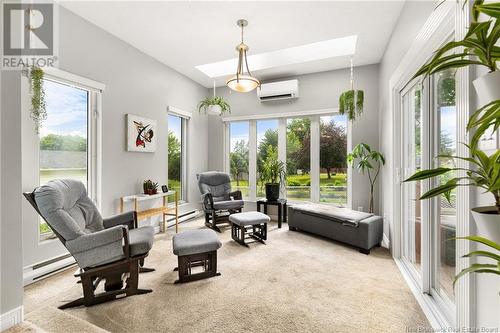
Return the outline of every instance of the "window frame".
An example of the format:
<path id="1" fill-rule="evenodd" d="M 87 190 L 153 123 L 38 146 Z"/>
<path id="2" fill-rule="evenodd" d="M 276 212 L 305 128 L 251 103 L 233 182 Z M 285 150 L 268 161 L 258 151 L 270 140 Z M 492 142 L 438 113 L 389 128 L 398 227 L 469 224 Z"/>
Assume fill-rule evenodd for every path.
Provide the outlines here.
<path id="1" fill-rule="evenodd" d="M 297 118 L 309 118 L 311 121 L 311 142 L 310 153 L 311 159 L 310 171 L 311 181 L 310 196 L 309 200 L 299 201 L 288 200 L 289 203 L 311 202 L 316 203 L 320 203 L 320 122 L 322 116 L 333 116 L 340 115 L 338 108 L 323 109 L 293 112 L 275 113 L 271 113 L 260 115 L 238 116 L 228 116 L 222 118 L 223 123 L 224 137 L 223 148 L 224 152 L 223 171 L 229 174 L 230 170 L 229 158 L 230 148 L 230 123 L 234 122 L 249 121 L 249 180 L 256 180 L 249 183 L 249 197 L 245 201 L 254 202 L 258 199 L 256 197 L 257 189 L 256 177 L 257 169 L 257 121 L 264 120 L 278 120 L 278 159 L 286 164 L 286 146 L 287 120 Z M 352 208 L 352 168 L 347 167 L 347 202 L 346 207 Z M 352 122 L 347 120 L 347 151 L 349 152 L 352 148 Z M 322 203 L 324 204 L 337 206 L 333 203 Z M 285 198 L 285 193 L 281 192 L 281 196 Z"/>
<path id="2" fill-rule="evenodd" d="M 95 81 L 67 72 L 53 68 L 45 70 L 44 76 L 44 80 L 86 91 L 87 96 L 87 191 L 89 196 L 99 210 L 101 209 L 101 202 L 102 184 L 101 180 L 102 166 L 102 94 L 106 85 L 99 82 Z M 42 243 L 54 240 L 55 236 L 52 231 L 44 233 L 38 232 L 38 243 Z M 37 134 L 35 149 L 38 163 L 39 163 L 40 147 L 40 138 Z M 38 164 L 36 171 L 39 174 L 40 168 Z M 39 187 L 39 175 L 37 177 L 37 184 Z"/>
<path id="3" fill-rule="evenodd" d="M 181 192 L 179 198 L 179 203 L 184 204 L 189 202 L 188 197 L 188 189 L 189 187 L 187 174 L 188 166 L 188 141 L 189 121 L 191 117 L 190 113 L 171 106 L 167 107 L 167 108 L 167 136 L 169 128 L 168 123 L 168 116 L 172 116 L 179 117 L 181 121 Z M 168 177 L 168 139 L 167 142 L 167 185 L 169 180 Z"/>

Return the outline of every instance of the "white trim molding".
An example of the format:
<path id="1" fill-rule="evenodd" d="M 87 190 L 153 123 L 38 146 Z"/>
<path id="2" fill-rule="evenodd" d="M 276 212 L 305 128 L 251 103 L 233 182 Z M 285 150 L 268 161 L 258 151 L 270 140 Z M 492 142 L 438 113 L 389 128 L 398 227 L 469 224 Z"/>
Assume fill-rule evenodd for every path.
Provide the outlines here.
<path id="1" fill-rule="evenodd" d="M 167 111 L 169 114 L 176 115 L 182 118 L 188 119 L 192 118 L 192 113 L 188 111 L 183 110 L 173 106 L 167 106 Z"/>
<path id="2" fill-rule="evenodd" d="M 24 308 L 22 305 L 18 307 L 6 312 L 1 314 L 0 317 L 0 331 L 4 331 L 14 326 L 23 322 L 24 318 Z"/>
<path id="3" fill-rule="evenodd" d="M 105 88 L 105 84 L 91 79 L 87 78 L 62 70 L 58 68 L 50 67 L 44 68 L 44 73 L 46 77 L 52 80 L 72 86 L 74 86 L 77 88 L 84 88 L 87 90 L 91 90 L 101 92 L 103 92 Z M 74 83 L 79 84 L 75 86 Z"/>
<path id="4" fill-rule="evenodd" d="M 222 121 L 225 122 L 243 121 L 254 120 L 271 119 L 290 118 L 316 116 L 327 115 L 336 113 L 340 112 L 338 108 L 325 108 L 327 109 L 322 109 L 301 111 L 274 113 L 258 114 L 250 115 L 230 116 L 222 117 Z"/>
<path id="5" fill-rule="evenodd" d="M 469 142 L 466 125 L 467 125 L 471 108 L 470 89 L 471 67 L 465 67 L 457 70 L 456 77 L 456 103 L 457 125 L 456 132 L 457 142 Z M 476 326 L 474 311 L 475 307 L 476 298 L 472 290 L 471 286 L 475 285 L 474 274 L 467 274 L 457 281 L 456 289 L 456 327 L 466 327 L 468 328 Z M 457 226 L 456 237 L 463 237 L 471 234 L 470 221 L 471 223 L 470 214 L 471 203 L 470 188 L 461 186 L 457 188 L 457 199 L 456 204 Z M 462 0 L 457 2 L 455 13 L 455 40 L 461 40 L 466 35 L 470 21 L 469 13 L 473 3 Z M 470 241 L 456 241 L 455 257 L 458 258 L 456 268 L 456 274 L 470 265 L 471 259 L 462 257 L 471 251 Z M 458 144 L 456 148 L 458 156 L 466 157 L 470 157 L 470 152 L 464 145 Z M 470 163 L 461 159 L 457 163 L 456 167 L 466 169 L 470 169 Z M 465 176 L 465 171 L 461 170 L 457 175 L 459 178 Z"/>

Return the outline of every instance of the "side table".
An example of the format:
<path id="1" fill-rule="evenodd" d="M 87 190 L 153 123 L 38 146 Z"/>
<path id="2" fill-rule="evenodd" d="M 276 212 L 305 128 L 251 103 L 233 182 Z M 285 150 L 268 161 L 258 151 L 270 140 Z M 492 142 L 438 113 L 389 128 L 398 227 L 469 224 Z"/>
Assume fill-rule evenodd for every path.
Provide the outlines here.
<path id="1" fill-rule="evenodd" d="M 287 218 L 287 200 L 285 199 L 279 199 L 275 201 L 270 201 L 264 198 L 262 199 L 257 200 L 256 205 L 257 203 L 257 211 L 261 213 L 261 206 L 262 204 L 264 208 L 263 213 L 267 215 L 267 206 L 270 205 L 278 206 L 278 228 L 281 228 L 282 224 L 282 222 L 286 222 Z"/>

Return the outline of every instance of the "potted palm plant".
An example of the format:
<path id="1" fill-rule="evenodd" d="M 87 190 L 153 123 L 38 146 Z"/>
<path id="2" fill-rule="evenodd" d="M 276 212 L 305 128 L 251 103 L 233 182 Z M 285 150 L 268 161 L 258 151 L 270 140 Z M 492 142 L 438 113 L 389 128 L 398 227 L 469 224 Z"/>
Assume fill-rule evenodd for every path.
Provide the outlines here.
<path id="1" fill-rule="evenodd" d="M 385 159 L 383 155 L 379 152 L 371 149 L 369 145 L 365 143 L 361 143 L 356 145 L 351 153 L 348 154 L 347 159 L 348 163 L 352 165 L 358 159 L 356 166 L 359 171 L 364 174 L 367 173 L 370 184 L 370 190 L 369 213 L 374 213 L 374 186 L 379 174 L 381 166 L 385 165 Z M 373 175 L 372 172 L 376 172 Z"/>
<path id="2" fill-rule="evenodd" d="M 279 160 L 278 157 L 277 149 L 270 145 L 267 148 L 267 156 L 262 164 L 262 169 L 260 175 L 261 184 L 265 184 L 266 199 L 270 201 L 275 201 L 279 199 L 280 190 L 285 183 L 286 172 L 285 163 Z"/>
<path id="3" fill-rule="evenodd" d="M 419 171 L 405 180 L 405 182 L 418 181 L 446 175 L 450 176 L 449 180 L 433 188 L 421 195 L 420 199 L 427 199 L 441 195 L 443 195 L 449 202 L 451 198 L 451 191 L 460 186 L 470 186 L 477 187 L 492 195 L 495 201 L 495 206 L 489 206 L 472 208 L 472 213 L 481 234 L 500 243 L 500 149 L 489 156 L 482 151 L 471 146 L 467 146 L 470 152 L 470 157 L 463 157 L 448 155 L 439 155 L 438 158 L 455 159 L 460 159 L 465 160 L 471 163 L 473 167 L 465 169 L 454 167 L 440 167 L 433 169 Z M 466 176 L 462 177 L 456 177 L 454 173 L 461 170 L 466 171 Z"/>

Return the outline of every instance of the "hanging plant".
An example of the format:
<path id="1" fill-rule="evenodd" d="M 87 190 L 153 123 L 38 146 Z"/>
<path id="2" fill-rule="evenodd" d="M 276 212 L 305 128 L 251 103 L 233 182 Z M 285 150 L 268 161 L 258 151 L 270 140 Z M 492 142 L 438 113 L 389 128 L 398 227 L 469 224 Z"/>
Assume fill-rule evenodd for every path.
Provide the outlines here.
<path id="1" fill-rule="evenodd" d="M 216 95 L 215 81 L 214 83 L 213 92 L 213 97 L 207 97 L 201 101 L 198 105 L 198 109 L 201 114 L 202 110 L 205 114 L 216 115 L 222 115 L 226 113 L 231 113 L 231 109 L 229 103 L 222 97 Z"/>
<path id="2" fill-rule="evenodd" d="M 30 82 L 31 98 L 31 111 L 30 115 L 34 122 L 35 126 L 35 131 L 38 135 L 43 122 L 47 117 L 45 96 L 45 92 L 43 87 L 43 83 L 44 73 L 42 69 L 36 67 L 32 67 L 29 73 Z"/>
<path id="3" fill-rule="evenodd" d="M 360 116 L 363 112 L 364 96 L 364 90 L 354 90 L 353 67 L 353 62 L 351 58 L 350 75 L 350 90 L 344 92 L 340 95 L 339 100 L 339 113 L 343 115 L 347 114 L 349 120 L 355 120 L 356 116 Z"/>

